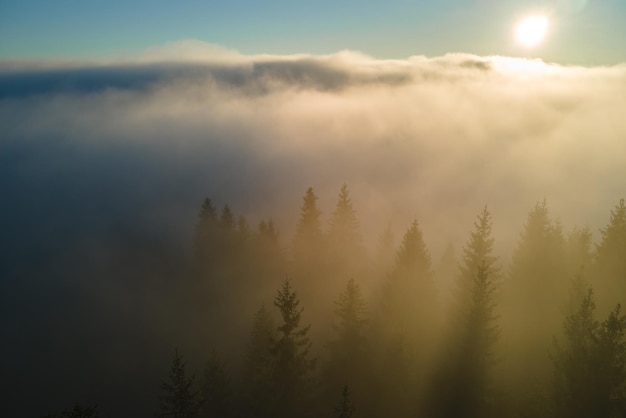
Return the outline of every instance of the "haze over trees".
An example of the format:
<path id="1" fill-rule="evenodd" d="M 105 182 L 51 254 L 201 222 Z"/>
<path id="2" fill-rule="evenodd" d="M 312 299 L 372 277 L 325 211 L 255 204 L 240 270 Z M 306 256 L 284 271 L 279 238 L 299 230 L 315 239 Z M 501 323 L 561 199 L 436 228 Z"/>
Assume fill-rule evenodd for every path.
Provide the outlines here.
<path id="1" fill-rule="evenodd" d="M 223 401 L 220 416 L 272 417 L 331 416 L 345 417 L 422 416 L 426 418 L 524 416 L 547 417 L 617 417 L 626 414 L 626 319 L 619 304 L 626 294 L 620 289 L 626 231 L 623 199 L 610 213 L 609 225 L 601 230 L 601 242 L 594 245 L 588 228 L 573 228 L 568 232 L 552 217 L 546 200 L 531 208 L 510 262 L 498 258 L 491 211 L 486 207 L 479 212 L 457 262 L 451 245 L 442 255 L 435 270 L 420 223 L 414 219 L 396 244 L 389 226 L 381 225 L 382 234 L 377 247 L 370 254 L 363 242 L 359 222 L 347 185 L 343 185 L 326 229 L 314 190 L 307 188 L 291 247 L 282 250 L 272 221 L 262 221 L 253 233 L 243 218 L 236 224 L 227 205 L 219 218 L 209 199 L 201 207 L 194 245 L 214 239 L 222 254 L 218 257 L 194 258 L 194 272 L 214 271 L 201 277 L 220 299 L 256 285 L 259 303 L 256 313 L 249 315 L 249 338 L 230 362 L 230 377 L 212 353 L 212 394 Z M 601 310 L 604 319 L 597 319 L 596 299 L 608 308 Z M 199 239 L 206 225 L 213 225 L 213 233 Z M 217 315 L 221 306 L 208 307 L 207 315 Z M 282 267 L 288 276 L 280 281 L 275 276 Z M 273 299 L 263 283 L 273 283 Z M 200 405 L 211 397 L 197 396 Z M 267 309 L 267 300 L 273 300 L 273 310 Z M 228 276 L 223 288 L 217 285 Z"/>
<path id="2" fill-rule="evenodd" d="M 166 347 L 176 347 L 173 358 L 164 357 L 160 368 L 146 382 L 154 401 L 144 403 L 144 413 L 167 417 L 364 417 L 478 418 L 483 417 L 626 417 L 626 319 L 620 305 L 626 297 L 626 211 L 623 198 L 608 214 L 608 222 L 595 244 L 588 228 L 567 229 L 555 220 L 545 199 L 531 208 L 510 260 L 498 256 L 492 213 L 486 206 L 478 212 L 456 259 L 453 243 L 434 261 L 419 219 L 412 220 L 397 242 L 386 220 L 379 223 L 380 239 L 372 250 L 366 245 L 348 187 L 343 185 L 326 224 L 313 187 L 305 191 L 293 238 L 280 236 L 273 220 L 263 219 L 254 227 L 227 204 L 218 209 L 210 198 L 201 203 L 188 255 L 180 265 L 177 278 L 162 290 L 170 293 L 171 305 L 160 308 L 178 330 L 175 338 L 161 343 Z M 78 405 L 54 416 L 98 416 L 100 409 Z M 85 405 L 97 405 L 96 398 Z"/>

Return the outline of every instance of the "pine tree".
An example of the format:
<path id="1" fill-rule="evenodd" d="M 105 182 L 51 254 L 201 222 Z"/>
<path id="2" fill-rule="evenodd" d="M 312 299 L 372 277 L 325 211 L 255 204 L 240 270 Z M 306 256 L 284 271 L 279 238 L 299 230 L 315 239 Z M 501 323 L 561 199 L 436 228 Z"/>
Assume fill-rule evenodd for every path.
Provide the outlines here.
<path id="1" fill-rule="evenodd" d="M 176 349 L 170 372 L 168 381 L 161 383 L 161 389 L 162 393 L 159 397 L 160 405 L 160 410 L 158 415 L 162 417 L 185 418 L 190 418 L 195 417 L 198 409 L 197 398 L 197 394 L 194 388 L 195 377 L 186 377 L 185 364 L 182 357 Z"/>
<path id="2" fill-rule="evenodd" d="M 355 416 L 356 409 L 352 403 L 347 384 L 343 388 L 341 401 L 335 409 L 336 415 L 334 415 L 338 418 L 351 418 Z"/>
<path id="3" fill-rule="evenodd" d="M 270 218 L 269 220 L 260 222 L 256 233 L 253 237 L 254 267 L 255 274 L 264 285 L 272 288 L 279 284 L 275 277 L 280 277 L 281 272 L 284 272 L 286 267 L 286 255 L 279 241 L 279 234 L 273 222 Z"/>
<path id="4" fill-rule="evenodd" d="M 100 416 L 99 410 L 97 406 L 90 407 L 77 404 L 71 409 L 68 409 L 59 414 L 57 413 L 48 413 L 41 418 L 99 418 Z"/>
<path id="5" fill-rule="evenodd" d="M 418 223 L 414 221 L 404 235 L 400 247 L 397 252 L 395 264 L 383 288 L 381 309 L 373 322 L 375 338 L 382 365 L 378 367 L 376 380 L 379 385 L 376 389 L 381 399 L 379 409 L 374 414 L 383 415 L 388 407 L 398 411 L 398 415 L 412 415 L 416 413 L 417 403 L 416 399 L 423 383 L 425 371 L 434 347 L 438 308 L 435 289 L 432 276 L 430 256 L 423 239 Z"/>
<path id="6" fill-rule="evenodd" d="M 199 398 L 200 396 L 200 416 L 211 418 L 227 418 L 233 416 L 233 395 L 230 380 L 223 364 L 218 358 L 214 349 L 205 367 L 200 385 Z"/>
<path id="7" fill-rule="evenodd" d="M 335 335 L 328 345 L 329 351 L 329 357 L 324 369 L 323 377 L 326 385 L 327 396 L 334 398 L 337 392 L 343 385 L 348 384 L 352 387 L 363 387 L 363 377 L 367 376 L 368 360 L 366 356 L 368 351 L 367 330 L 367 314 L 365 301 L 362 296 L 360 288 L 354 279 L 349 279 L 345 289 L 339 296 L 339 300 L 335 302 L 336 306 L 336 320 L 334 326 Z"/>
<path id="8" fill-rule="evenodd" d="M 464 415 L 470 417 L 485 417 L 488 413 L 493 395 L 491 380 L 491 370 L 494 364 L 494 349 L 499 333 L 497 322 L 498 317 L 495 311 L 494 293 L 497 289 L 486 262 L 483 263 L 476 272 L 472 290 L 472 298 L 470 308 L 463 324 L 463 330 L 461 334 L 462 360 L 463 364 L 462 371 L 465 394 L 461 397 L 466 404 Z"/>
<path id="9" fill-rule="evenodd" d="M 421 323 L 427 322 L 432 319 L 426 317 L 433 306 L 435 291 L 432 277 L 430 256 L 423 240 L 422 233 L 416 220 L 414 221 L 403 237 L 401 245 L 396 254 L 396 261 L 391 273 L 388 278 L 383 296 L 384 309 L 388 317 L 387 321 L 398 333 L 415 338 Z"/>
<path id="10" fill-rule="evenodd" d="M 272 347 L 277 338 L 276 325 L 268 310 L 262 305 L 255 315 L 249 342 L 246 348 L 243 373 L 244 381 L 244 416 L 253 416 L 261 418 L 269 418 L 273 415 L 276 394 L 272 387 L 274 361 L 272 353 Z"/>
<path id="11" fill-rule="evenodd" d="M 195 228 L 193 242 L 194 269 L 198 278 L 204 278 L 208 276 L 216 260 L 216 256 L 215 252 L 216 248 L 219 244 L 218 240 L 219 238 L 217 225 L 218 221 L 216 209 L 211 200 L 207 197 L 203 203 L 200 210 L 198 222 Z"/>
<path id="12" fill-rule="evenodd" d="M 301 214 L 299 222 L 297 226 L 293 244 L 293 257 L 298 262 L 305 262 L 309 261 L 316 256 L 317 252 L 321 250 L 322 243 L 321 216 L 321 212 L 317 207 L 317 198 L 312 187 L 309 187 L 303 199 L 303 204 L 301 207 Z"/>
<path id="13" fill-rule="evenodd" d="M 301 416 L 307 408 L 307 399 L 310 394 L 310 385 L 309 376 L 315 365 L 315 360 L 311 359 L 309 354 L 311 343 L 307 335 L 311 326 L 301 327 L 300 322 L 303 309 L 299 307 L 300 303 L 296 293 L 291 287 L 290 281 L 286 279 L 279 290 L 274 302 L 275 307 L 279 310 L 282 321 L 278 328 L 278 338 L 274 341 L 271 351 L 274 359 L 273 378 L 273 387 L 278 397 L 276 407 L 276 417 L 288 417 Z"/>
<path id="14" fill-rule="evenodd" d="M 601 242 L 596 246 L 595 253 L 596 274 L 598 278 L 599 293 L 601 297 L 601 301 L 606 301 L 605 305 L 613 306 L 617 303 L 626 303 L 626 204 L 624 199 L 620 199 L 619 203 L 611 212 L 609 223 L 606 227 L 600 230 L 601 234 Z"/>
<path id="15" fill-rule="evenodd" d="M 352 204 L 347 186 L 344 184 L 341 189 L 335 209 L 331 215 L 330 222 L 330 227 L 328 235 L 329 243 L 332 248 L 330 252 L 334 257 L 340 268 L 354 269 L 355 265 L 353 265 L 355 261 L 363 262 L 364 250 L 359 222 Z"/>
<path id="16" fill-rule="evenodd" d="M 234 230 L 235 226 L 235 217 L 229 205 L 225 205 L 222 210 L 219 221 L 221 227 L 226 231 L 230 231 Z"/>
<path id="17" fill-rule="evenodd" d="M 472 284 L 480 267 L 484 268 L 488 276 L 495 277 L 500 273 L 500 269 L 495 265 L 498 258 L 493 255 L 493 249 L 494 239 L 492 236 L 492 217 L 486 206 L 485 206 L 482 212 L 477 216 L 477 220 L 474 224 L 474 231 L 471 232 L 469 240 L 463 250 L 463 261 L 460 267 L 461 273 L 460 286 L 464 286 L 464 283 Z"/>
<path id="18" fill-rule="evenodd" d="M 550 382 L 550 363 L 546 351 L 551 342 L 553 330 L 558 328 L 561 313 L 571 276 L 570 268 L 565 258 L 566 248 L 561 226 L 551 220 L 546 200 L 536 204 L 529 213 L 518 245 L 513 254 L 506 285 L 503 289 L 503 298 L 502 305 L 507 307 L 502 316 L 503 341 L 502 350 L 504 362 L 510 361 L 504 366 L 511 370 L 508 374 L 511 396 L 516 398 L 512 402 L 521 404 L 540 399 L 538 394 L 548 389 Z"/>
<path id="19" fill-rule="evenodd" d="M 248 223 L 244 216 L 240 215 L 237 220 L 236 229 L 236 242 L 237 250 L 244 252 L 248 251 L 248 246 L 252 237 L 252 232 Z"/>
<path id="20" fill-rule="evenodd" d="M 592 291 L 590 288 L 576 312 L 568 316 L 564 323 L 565 344 L 554 343 L 554 353 L 552 357 L 554 365 L 554 393 L 556 417 L 581 418 L 593 417 L 602 418 L 622 416 L 626 410 L 626 342 L 623 335 L 626 330 L 626 316 L 622 315 L 619 305 L 610 313 L 606 321 L 601 324 L 594 318 L 595 304 Z"/>
<path id="21" fill-rule="evenodd" d="M 494 362 L 495 346 L 499 333 L 497 322 L 495 295 L 497 278 L 500 270 L 496 265 L 497 258 L 492 254 L 494 240 L 491 235 L 492 226 L 490 213 L 485 207 L 474 224 L 475 228 L 464 248 L 464 256 L 459 271 L 457 291 L 455 301 L 453 319 L 439 368 L 435 374 L 426 407 L 429 415 L 435 417 L 479 418 L 492 415 L 494 394 L 491 382 L 491 374 Z"/>
<path id="22" fill-rule="evenodd" d="M 347 353 L 348 350 L 353 353 L 364 350 L 365 340 L 365 328 L 367 323 L 366 314 L 367 316 L 366 303 L 362 296 L 360 288 L 354 279 L 350 279 L 347 283 L 344 291 L 340 294 L 339 299 L 336 303 L 336 313 L 337 321 L 335 324 L 335 330 L 337 337 L 333 346 L 339 351 L 343 350 Z"/>
<path id="23" fill-rule="evenodd" d="M 598 348 L 598 362 L 595 369 L 600 377 L 595 383 L 599 383 L 597 389 L 607 396 L 602 404 L 606 406 L 607 416 L 626 416 L 626 341 L 625 337 L 626 329 L 626 315 L 621 314 L 621 305 L 617 304 L 615 308 L 610 312 L 607 319 L 602 323 L 597 340 Z"/>
<path id="24" fill-rule="evenodd" d="M 452 416 L 459 417 L 481 417 L 488 416 L 493 396 L 491 381 L 495 345 L 499 333 L 497 321 L 495 297 L 496 283 L 500 270 L 496 263 L 498 258 L 493 255 L 493 244 L 491 215 L 485 206 L 482 212 L 478 215 L 469 239 L 463 250 L 463 260 L 459 267 L 458 283 L 450 332 L 443 365 L 435 378 L 434 393 L 431 397 L 432 415 L 443 417 Z"/>
<path id="25" fill-rule="evenodd" d="M 405 276 L 420 280 L 425 280 L 430 273 L 431 265 L 430 256 L 423 240 L 422 232 L 417 221 L 415 219 L 403 237 L 401 245 L 396 255 L 395 276 Z"/>

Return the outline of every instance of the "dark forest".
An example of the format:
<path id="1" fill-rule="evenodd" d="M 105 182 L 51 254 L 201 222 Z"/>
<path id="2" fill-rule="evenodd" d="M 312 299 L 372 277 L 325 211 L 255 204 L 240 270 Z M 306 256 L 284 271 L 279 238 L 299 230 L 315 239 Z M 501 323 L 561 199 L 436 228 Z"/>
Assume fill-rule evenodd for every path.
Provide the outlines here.
<path id="1" fill-rule="evenodd" d="M 168 330 L 144 335 L 142 345 L 130 350 L 106 340 L 91 363 L 83 359 L 81 370 L 72 369 L 72 357 L 85 355 L 69 349 L 64 360 L 77 384 L 48 405 L 35 401 L 41 417 L 161 416 L 189 417 L 626 417 L 626 318 L 621 307 L 626 293 L 626 206 L 623 199 L 607 211 L 607 222 L 594 243 L 589 228 L 567 228 L 553 218 L 545 199 L 530 209 L 509 261 L 498 255 L 491 212 L 487 206 L 479 210 L 464 243 L 453 243 L 434 261 L 420 226 L 421 219 L 416 219 L 397 237 L 388 223 L 378 225 L 380 234 L 373 248 L 366 246 L 348 187 L 342 186 L 331 213 L 324 217 L 313 187 L 304 192 L 294 236 L 282 238 L 273 219 L 264 219 L 254 226 L 227 204 L 219 208 L 209 199 L 203 200 L 187 253 L 169 254 L 137 239 L 118 263 L 135 270 L 124 273 L 142 278 L 154 303 L 138 306 L 144 327 Z M 144 356 L 142 375 L 125 380 L 123 368 Z M 90 330 L 71 341 L 84 341 L 100 333 Z M 132 334 L 136 325 L 122 325 Z"/>

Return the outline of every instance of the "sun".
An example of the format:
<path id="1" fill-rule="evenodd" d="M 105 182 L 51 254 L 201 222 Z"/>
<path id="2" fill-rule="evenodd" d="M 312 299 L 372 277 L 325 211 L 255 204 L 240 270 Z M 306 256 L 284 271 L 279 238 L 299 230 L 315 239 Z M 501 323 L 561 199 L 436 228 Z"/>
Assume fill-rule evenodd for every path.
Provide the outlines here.
<path id="1" fill-rule="evenodd" d="M 526 46 L 533 46 L 539 43 L 544 37 L 546 33 L 548 24 L 548 19 L 544 16 L 534 16 L 525 19 L 518 24 L 516 31 L 516 38 L 518 42 Z"/>

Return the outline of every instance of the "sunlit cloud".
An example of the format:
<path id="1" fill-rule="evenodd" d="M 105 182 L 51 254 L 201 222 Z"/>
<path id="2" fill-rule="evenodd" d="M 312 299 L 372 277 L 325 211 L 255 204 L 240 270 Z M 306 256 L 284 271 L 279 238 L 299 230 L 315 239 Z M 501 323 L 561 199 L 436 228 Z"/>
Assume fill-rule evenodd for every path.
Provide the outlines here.
<path id="1" fill-rule="evenodd" d="M 143 184 L 145 199 L 154 199 L 155 206 L 173 207 L 169 221 L 187 226 L 194 218 L 176 218 L 192 212 L 206 194 L 248 212 L 253 219 L 286 213 L 285 238 L 294 224 L 300 194 L 311 184 L 329 209 L 339 186 L 345 181 L 352 190 L 364 227 L 388 218 L 400 231 L 413 216 L 423 220 L 425 233 L 436 247 L 463 236 L 474 212 L 485 204 L 493 205 L 497 233 L 513 243 L 528 207 L 546 197 L 564 221 L 595 226 L 604 222 L 605 209 L 626 192 L 621 177 L 626 157 L 623 141 L 626 136 L 626 66 L 589 68 L 560 66 L 536 60 L 452 54 L 432 58 L 417 56 L 402 60 L 378 60 L 350 50 L 325 56 L 247 56 L 225 48 L 191 40 L 148 50 L 138 58 L 102 66 L 96 63 L 67 69 L 15 71 L 5 62 L 1 82 L 4 99 L 0 103 L 0 122 L 5 127 L 3 145 L 35 153 L 39 146 L 50 150 L 50 157 L 39 162 L 28 175 L 37 176 L 54 166 L 60 142 L 74 151 L 76 155 L 63 169 L 102 179 L 102 170 L 115 170 L 117 160 L 138 162 L 122 166 L 126 176 Z M 160 188 L 172 186 L 181 197 L 180 202 L 159 202 Z M 86 156 L 105 152 L 112 165 L 91 165 Z M 132 190 L 110 190 L 115 199 L 135 199 Z M 499 220 L 519 220 L 515 228 L 497 228 Z M 20 182 L 20 171 L 2 173 Z M 366 236 L 373 240 L 380 231 L 368 230 Z"/>

